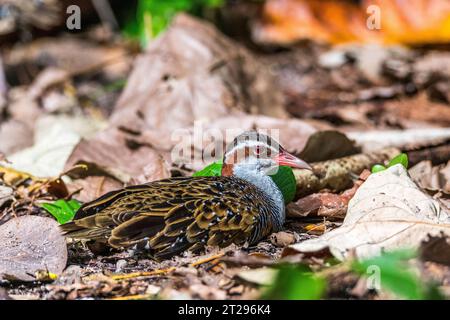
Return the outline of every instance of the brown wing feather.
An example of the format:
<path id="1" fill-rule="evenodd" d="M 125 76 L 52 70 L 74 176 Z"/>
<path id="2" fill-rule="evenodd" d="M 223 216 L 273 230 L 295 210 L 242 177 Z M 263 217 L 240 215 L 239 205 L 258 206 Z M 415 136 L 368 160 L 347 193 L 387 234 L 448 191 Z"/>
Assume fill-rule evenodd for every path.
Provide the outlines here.
<path id="1" fill-rule="evenodd" d="M 167 179 L 111 192 L 81 207 L 72 222 L 62 226 L 67 235 L 75 238 L 102 239 L 114 247 L 126 247 L 146 239 L 156 258 L 168 258 L 189 248 L 197 250 L 205 245 L 226 246 L 232 243 L 242 244 L 246 241 L 253 242 L 271 233 L 270 226 L 267 222 L 270 209 L 265 195 L 252 184 L 235 177 L 189 177 Z"/>

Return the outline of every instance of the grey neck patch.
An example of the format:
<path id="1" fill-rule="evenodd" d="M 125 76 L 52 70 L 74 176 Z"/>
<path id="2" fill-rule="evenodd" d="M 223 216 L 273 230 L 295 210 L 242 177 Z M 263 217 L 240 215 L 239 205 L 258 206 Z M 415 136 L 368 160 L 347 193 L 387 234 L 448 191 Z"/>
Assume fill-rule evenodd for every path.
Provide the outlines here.
<path id="1" fill-rule="evenodd" d="M 233 173 L 234 175 L 251 183 L 260 189 L 268 198 L 271 203 L 270 204 L 272 208 L 271 212 L 274 228 L 276 231 L 281 230 L 283 224 L 285 220 L 285 207 L 283 195 L 277 186 L 271 178 L 258 170 L 258 165 L 242 164 L 244 165 L 235 165 L 233 169 Z"/>

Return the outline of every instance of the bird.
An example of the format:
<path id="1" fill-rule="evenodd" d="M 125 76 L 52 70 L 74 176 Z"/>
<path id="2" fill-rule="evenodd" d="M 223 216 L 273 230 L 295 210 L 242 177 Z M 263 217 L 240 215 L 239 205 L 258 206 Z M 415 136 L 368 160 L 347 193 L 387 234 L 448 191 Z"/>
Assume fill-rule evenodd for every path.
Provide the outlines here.
<path id="1" fill-rule="evenodd" d="M 198 252 L 209 246 L 225 247 L 233 243 L 237 245 L 254 245 L 272 233 L 282 230 L 285 219 L 285 205 L 282 193 L 270 176 L 282 165 L 294 168 L 311 170 L 310 166 L 304 161 L 287 152 L 274 138 L 255 131 L 247 131 L 237 136 L 225 149 L 221 176 L 187 177 L 175 177 L 133 186 L 110 192 L 81 206 L 76 213 L 72 221 L 61 226 L 63 232 L 67 237 L 84 240 L 94 240 L 102 242 L 113 248 L 125 248 L 144 243 L 149 254 L 156 260 L 164 260 L 180 254 L 185 251 Z"/>

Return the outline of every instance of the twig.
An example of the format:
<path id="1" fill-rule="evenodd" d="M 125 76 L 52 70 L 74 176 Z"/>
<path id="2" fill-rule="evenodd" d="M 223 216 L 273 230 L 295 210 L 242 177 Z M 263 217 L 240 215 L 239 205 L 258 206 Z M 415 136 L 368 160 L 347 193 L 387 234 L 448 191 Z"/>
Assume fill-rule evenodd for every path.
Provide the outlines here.
<path id="1" fill-rule="evenodd" d="M 197 261 L 190 264 L 191 267 L 195 267 L 200 265 L 203 264 L 207 263 L 214 260 L 222 258 L 225 254 L 226 253 L 220 253 L 203 259 L 201 259 Z"/>
<path id="2" fill-rule="evenodd" d="M 169 267 L 171 268 L 157 270 L 146 272 L 138 272 L 126 274 L 116 275 L 111 276 L 111 279 L 116 280 L 124 280 L 141 277 L 146 277 L 158 275 L 161 275 L 169 273 L 175 270 L 177 268 L 173 267 Z"/>

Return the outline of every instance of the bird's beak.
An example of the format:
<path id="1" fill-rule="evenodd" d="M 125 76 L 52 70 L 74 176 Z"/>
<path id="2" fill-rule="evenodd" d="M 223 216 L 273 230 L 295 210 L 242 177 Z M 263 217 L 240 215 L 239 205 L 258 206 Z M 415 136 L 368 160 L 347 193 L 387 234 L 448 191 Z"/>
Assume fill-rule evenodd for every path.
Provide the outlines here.
<path id="1" fill-rule="evenodd" d="M 294 156 L 287 152 L 288 151 L 282 150 L 277 156 L 275 160 L 278 164 L 278 165 L 282 165 L 292 167 L 292 168 L 312 170 L 311 166 L 309 164 L 302 160 Z"/>

